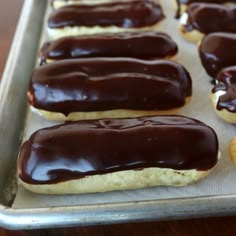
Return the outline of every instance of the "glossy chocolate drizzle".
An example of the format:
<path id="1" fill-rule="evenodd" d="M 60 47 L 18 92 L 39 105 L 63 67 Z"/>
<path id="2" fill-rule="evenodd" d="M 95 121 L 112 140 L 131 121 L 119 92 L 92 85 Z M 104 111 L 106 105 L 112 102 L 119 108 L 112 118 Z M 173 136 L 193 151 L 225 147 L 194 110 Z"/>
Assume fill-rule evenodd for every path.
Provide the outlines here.
<path id="1" fill-rule="evenodd" d="M 152 1 L 148 0 L 140 1 L 142 0 L 137 0 L 135 1 L 131 1 L 123 2 L 125 1 L 107 3 L 96 5 L 78 5 L 66 6 L 55 11 L 51 14 L 48 20 L 48 27 L 53 29 L 60 28 L 78 26 L 88 26 L 86 27 L 99 26 L 103 27 L 110 26 L 115 26 L 119 27 L 128 28 L 143 27 L 153 25 L 160 21 L 164 18 L 164 14 L 160 5 Z"/>
<path id="2" fill-rule="evenodd" d="M 216 4 L 193 3 L 189 5 L 186 11 L 188 18 L 186 23 L 183 27 L 184 31 L 189 32 L 195 30 L 197 30 L 205 34 L 211 33 L 214 32 L 225 32 L 236 33 L 236 7 Z"/>
<path id="3" fill-rule="evenodd" d="M 98 174 L 102 174 L 126 170 L 136 170 L 150 167 L 171 168 L 177 170 L 187 170 L 192 169 L 203 170 L 207 170 L 211 168 L 217 163 L 218 147 L 218 141 L 215 132 L 209 127 L 198 121 L 189 118 L 178 116 L 162 116 L 158 117 L 147 117 L 124 119 L 110 119 L 90 121 L 83 121 L 66 124 L 40 130 L 33 134 L 29 140 L 22 146 L 18 161 L 18 171 L 20 179 L 30 184 L 51 184 Z"/>
<path id="4" fill-rule="evenodd" d="M 93 58 L 91 59 L 75 59 L 59 61 L 41 66 L 34 71 L 29 87 L 28 94 L 29 103 L 33 106 L 39 109 L 55 112 L 59 112 L 67 115 L 72 112 L 81 111 L 100 111 L 118 109 L 149 110 L 164 110 L 179 107 L 185 104 L 185 98 L 191 95 L 192 91 L 190 74 L 180 64 L 167 60 L 156 60 L 150 61 L 127 58 L 117 58 L 113 59 L 105 58 Z"/>
<path id="5" fill-rule="evenodd" d="M 220 72 L 219 73 L 217 76 L 216 81 L 217 83 L 213 89 L 212 92 L 215 93 L 219 91 L 223 91 L 226 93 L 219 97 L 216 108 L 219 110 L 225 109 L 229 111 L 230 112 L 236 113 L 236 66 L 234 66 L 226 68 Z"/>
<path id="6" fill-rule="evenodd" d="M 55 60 L 75 58 L 98 57 L 131 57 L 145 59 L 158 58 L 162 58 L 174 56 L 178 50 L 177 44 L 173 41 L 171 37 L 166 34 L 158 32 L 123 32 L 125 33 L 113 34 L 107 34 L 87 36 L 73 37 L 69 37 L 61 38 L 55 41 L 45 43 L 41 49 L 40 54 L 42 61 L 48 60 Z"/>
<path id="7" fill-rule="evenodd" d="M 210 76 L 215 77 L 220 70 L 225 67 L 236 65 L 236 34 L 228 33 L 213 33 L 204 37 L 199 48 L 199 53 L 201 60 L 202 64 L 207 72 Z"/>
<path id="8" fill-rule="evenodd" d="M 217 4 L 232 3 L 236 3 L 236 0 L 176 0 L 177 6 L 176 18 L 179 18 L 181 14 L 181 5 L 188 5 L 192 3 L 206 3 Z"/>

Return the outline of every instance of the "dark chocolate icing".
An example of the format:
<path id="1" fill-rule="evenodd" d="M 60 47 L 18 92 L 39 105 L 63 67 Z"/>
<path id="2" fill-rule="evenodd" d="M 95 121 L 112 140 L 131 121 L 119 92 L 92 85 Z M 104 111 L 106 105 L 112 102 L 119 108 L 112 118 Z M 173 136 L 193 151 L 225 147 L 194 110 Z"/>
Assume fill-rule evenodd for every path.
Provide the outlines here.
<path id="1" fill-rule="evenodd" d="M 213 33 L 204 37 L 199 48 L 199 53 L 201 60 L 202 64 L 207 72 L 210 76 L 215 77 L 220 70 L 225 67 L 231 66 L 236 64 L 236 34 L 228 33 Z"/>
<path id="2" fill-rule="evenodd" d="M 216 81 L 217 83 L 213 89 L 212 92 L 215 93 L 222 90 L 226 92 L 225 94 L 220 96 L 216 106 L 217 110 L 220 110 L 225 109 L 229 111 L 230 112 L 236 113 L 236 66 L 232 66 L 224 69 L 220 72 L 218 74 L 216 78 Z"/>
<path id="3" fill-rule="evenodd" d="M 48 27 L 52 29 L 77 26 L 86 26 L 90 27 L 95 26 L 100 26 L 104 27 L 109 26 L 116 26 L 126 28 L 130 28 L 150 26 L 155 24 L 160 21 L 164 18 L 164 14 L 160 5 L 149 0 L 142 1 L 140 0 L 128 2 L 120 1 L 122 2 L 115 2 L 107 3 L 96 5 L 78 5 L 66 6 L 55 11 L 51 14 L 48 20 Z"/>
<path id="4" fill-rule="evenodd" d="M 188 5 L 192 3 L 208 3 L 217 4 L 232 3 L 236 3 L 236 0 L 176 0 L 177 6 L 176 18 L 179 18 L 181 13 L 180 11 L 181 5 Z"/>
<path id="5" fill-rule="evenodd" d="M 215 132 L 209 127 L 198 121 L 186 117 L 176 116 L 161 116 L 157 117 L 147 117 L 124 119 L 110 119 L 90 121 L 83 121 L 66 124 L 40 130 L 33 134 L 29 140 L 22 146 L 18 161 L 18 171 L 20 179 L 30 184 L 51 184 L 73 179 L 77 179 L 92 175 L 101 174 L 125 170 L 143 169 L 149 167 L 171 168 L 177 170 L 187 170 L 191 169 L 204 170 L 208 170 L 214 166 L 217 162 L 218 148 L 218 141 Z"/>
<path id="6" fill-rule="evenodd" d="M 234 6 L 228 6 L 216 4 L 193 3 L 188 6 L 186 12 L 188 14 L 188 18 L 187 21 L 185 25 L 183 25 L 183 29 L 185 32 L 189 32 L 193 30 L 197 30 L 205 34 L 211 33 L 214 32 L 225 32 L 236 33 L 236 7 Z"/>
<path id="7" fill-rule="evenodd" d="M 113 34 L 107 34 L 87 36 L 73 37 L 69 37 L 61 38 L 57 40 L 52 42 L 48 42 L 44 44 L 40 52 L 42 60 L 48 60 L 46 59 L 56 60 L 74 58 L 99 57 L 130 57 L 146 59 L 153 58 L 161 58 L 173 56 L 177 53 L 178 49 L 176 44 L 171 37 L 166 34 L 158 32 L 123 32 L 125 33 Z"/>
<path id="8" fill-rule="evenodd" d="M 117 58 L 113 59 L 105 58 L 93 58 L 89 59 L 78 59 L 64 60 L 41 66 L 34 71 L 29 87 L 28 94 L 29 101 L 31 105 L 39 109 L 56 112 L 60 112 L 66 115 L 72 112 L 79 111 L 100 111 L 117 109 L 150 110 L 163 110 L 175 108 L 184 105 L 186 96 L 191 96 L 192 89 L 191 86 L 191 79 L 189 73 L 179 64 L 175 62 L 167 60 L 156 60 L 150 61 L 127 58 Z"/>

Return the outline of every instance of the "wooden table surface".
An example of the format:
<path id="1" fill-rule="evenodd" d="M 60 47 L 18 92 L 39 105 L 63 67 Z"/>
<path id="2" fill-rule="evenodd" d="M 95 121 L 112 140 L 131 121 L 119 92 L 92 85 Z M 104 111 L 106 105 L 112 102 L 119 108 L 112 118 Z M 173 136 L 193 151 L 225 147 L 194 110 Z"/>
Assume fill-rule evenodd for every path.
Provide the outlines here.
<path id="1" fill-rule="evenodd" d="M 130 235 L 128 236 L 137 235 L 154 235 L 156 236 L 169 235 L 173 236 L 178 235 L 194 236 L 205 235 L 211 236 L 224 235 L 236 235 L 236 217 L 232 216 L 228 216 L 226 217 L 200 219 L 195 219 L 161 222 L 137 223 L 101 226 L 85 227 L 66 229 L 35 230 L 33 231 L 23 231 L 17 232 L 0 229 L 0 235 L 47 235 L 78 235 L 89 236 L 108 235 L 113 236 Z M 17 22 L 23 2 L 23 0 L 0 0 L 0 71 L 0 75 L 2 74 L 3 70 L 11 44 Z"/>

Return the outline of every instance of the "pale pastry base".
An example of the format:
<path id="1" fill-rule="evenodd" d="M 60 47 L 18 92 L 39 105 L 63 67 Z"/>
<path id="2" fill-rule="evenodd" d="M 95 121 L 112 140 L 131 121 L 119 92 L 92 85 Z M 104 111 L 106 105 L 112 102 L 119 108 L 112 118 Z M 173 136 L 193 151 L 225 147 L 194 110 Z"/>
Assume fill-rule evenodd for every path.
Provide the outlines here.
<path id="1" fill-rule="evenodd" d="M 79 5 L 83 4 L 90 5 L 96 5 L 106 3 L 112 2 L 112 0 L 82 0 L 72 1 L 74 0 L 64 1 L 56 0 L 55 2 L 54 0 L 53 8 L 56 9 L 66 6 L 71 5 Z M 154 2 L 159 2 L 159 0 L 154 0 Z M 125 1 L 127 0 L 122 0 Z"/>
<path id="2" fill-rule="evenodd" d="M 229 154 L 230 158 L 234 163 L 235 165 L 236 163 L 236 137 L 233 137 L 230 142 L 228 152 L 229 150 Z"/>
<path id="3" fill-rule="evenodd" d="M 66 116 L 62 113 L 57 112 L 53 112 L 37 109 L 31 106 L 31 110 L 36 113 L 48 120 L 55 121 L 69 121 L 86 120 L 90 120 L 108 118 L 128 118 L 145 116 L 160 115 L 170 115 L 177 114 L 179 108 L 172 109 L 168 110 L 132 110 L 120 109 L 104 111 L 79 112 L 73 112 Z M 186 104 L 191 100 L 190 96 L 188 99 L 187 97 L 185 104 Z"/>
<path id="4" fill-rule="evenodd" d="M 171 60 L 177 62 L 177 57 L 176 56 L 172 56 L 172 57 L 155 58 L 149 59 L 152 60 L 159 60 L 157 59 L 166 60 Z M 44 59 L 44 63 L 47 64 L 48 64 L 62 60 L 65 60 L 63 59 L 56 59 L 58 60 L 52 59 L 46 59 L 48 58 Z M 69 59 L 74 59 L 72 58 L 71 58 Z M 76 59 L 78 59 L 77 57 Z"/>
<path id="5" fill-rule="evenodd" d="M 77 26 L 71 27 L 67 27 L 56 29 L 47 28 L 48 34 L 50 38 L 54 40 L 62 37 L 71 36 L 91 35 L 95 34 L 110 33 L 130 32 L 143 31 L 153 31 L 158 30 L 159 27 L 161 23 L 161 21 L 156 24 L 151 26 L 146 27 L 132 28 L 126 28 L 114 26 L 103 27 L 99 26 L 88 27 L 84 26 L 79 27 Z"/>
<path id="6" fill-rule="evenodd" d="M 84 0 L 76 1 L 71 0 L 67 1 L 54 1 L 53 6 L 54 9 L 57 9 L 65 6 L 72 5 L 79 5 L 83 4 L 90 5 L 94 5 L 106 3 L 110 2 L 110 0 Z"/>
<path id="7" fill-rule="evenodd" d="M 184 26 L 186 23 L 188 18 L 188 14 L 186 13 L 185 13 L 181 16 L 179 24 L 179 31 L 182 36 L 182 37 L 191 42 L 196 44 L 200 42 L 204 36 L 206 34 L 201 33 L 200 31 L 196 30 L 188 31 L 190 32 L 185 31 Z"/>
<path id="8" fill-rule="evenodd" d="M 37 113 L 41 116 L 48 120 L 55 121 L 69 121 L 86 120 L 90 120 L 108 118 L 125 118 L 130 117 L 128 118 L 145 116 L 158 115 L 167 115 L 176 114 L 178 111 L 178 109 L 174 109 L 166 111 L 161 111 L 153 110 L 149 111 L 142 110 L 144 111 L 138 110 L 129 110 L 121 109 L 105 111 L 84 112 L 73 112 L 66 116 L 62 113 L 56 112 L 51 112 L 34 108 L 35 107 L 31 107 L 32 111 Z"/>
<path id="9" fill-rule="evenodd" d="M 195 182 L 208 175 L 210 170 L 206 171 L 190 170 L 176 170 L 164 168 L 147 168 L 140 170 L 130 170 L 122 171 L 99 175 L 89 176 L 79 179 L 71 180 L 54 184 L 38 184 L 36 185 L 28 184 L 19 179 L 20 184 L 21 184 L 27 189 L 32 192 L 43 194 L 76 194 L 85 193 L 106 192 L 111 191 L 133 189 L 149 187 L 156 186 L 184 186 Z"/>
<path id="10" fill-rule="evenodd" d="M 211 94 L 211 98 L 214 109 L 216 113 L 220 118 L 229 123 L 236 124 L 236 113 L 230 112 L 229 111 L 225 109 L 219 110 L 216 108 L 220 95 L 221 96 L 227 92 L 223 91 L 219 91 L 215 93 L 213 93 Z"/>

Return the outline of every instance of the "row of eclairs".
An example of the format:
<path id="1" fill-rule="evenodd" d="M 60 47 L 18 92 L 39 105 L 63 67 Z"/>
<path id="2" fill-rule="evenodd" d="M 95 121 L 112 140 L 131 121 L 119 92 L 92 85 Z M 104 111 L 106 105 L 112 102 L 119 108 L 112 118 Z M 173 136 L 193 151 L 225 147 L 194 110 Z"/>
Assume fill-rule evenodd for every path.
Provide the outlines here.
<path id="1" fill-rule="evenodd" d="M 62 124 L 38 130 L 21 146 L 17 166 L 19 183 L 30 191 L 43 194 L 68 194 L 91 193 L 141 188 L 156 186 L 183 186 L 194 183 L 206 176 L 214 169 L 220 156 L 218 139 L 214 130 L 206 124 L 193 118 L 176 115 L 183 106 L 191 106 L 192 89 L 192 79 L 187 69 L 175 60 L 179 45 L 166 33 L 159 31 L 159 26 L 167 19 L 160 0 L 51 0 L 52 10 L 47 23 L 47 32 L 50 40 L 42 45 L 39 53 L 40 65 L 33 72 L 29 84 L 27 96 L 31 110 L 39 115 L 44 119 L 63 122 Z M 199 42 L 199 54 L 204 68 L 215 81 L 215 86 L 212 91 L 212 98 L 217 114 L 232 123 L 236 122 L 235 114 L 236 108 L 234 99 L 236 68 L 234 64 L 236 52 L 236 11 L 235 0 L 221 1 L 175 0 L 176 18 L 180 18 L 179 29 L 184 38 L 193 42 Z M 224 5 L 230 1 L 230 5 Z"/>
<path id="2" fill-rule="evenodd" d="M 175 4 L 177 13 L 176 14 L 176 18 L 180 18 L 179 23 L 179 30 L 181 35 L 187 40 L 198 45 L 199 56 L 202 64 L 206 72 L 213 80 L 213 87 L 211 93 L 211 100 L 216 114 L 224 121 L 232 124 L 236 124 L 236 4 L 236 0 L 200 0 L 196 1 L 192 0 L 176 0 Z M 236 163 L 236 139 L 234 136 L 229 145 L 229 153 L 232 160 Z"/>

